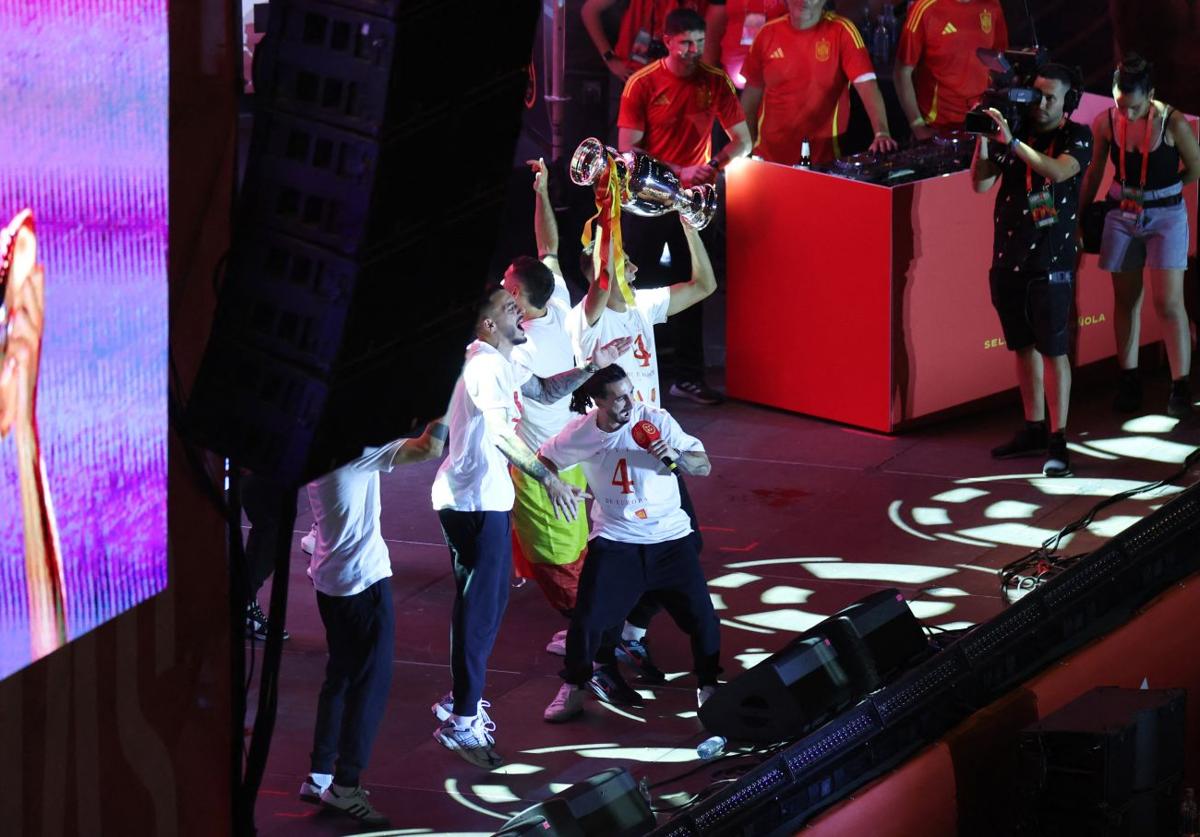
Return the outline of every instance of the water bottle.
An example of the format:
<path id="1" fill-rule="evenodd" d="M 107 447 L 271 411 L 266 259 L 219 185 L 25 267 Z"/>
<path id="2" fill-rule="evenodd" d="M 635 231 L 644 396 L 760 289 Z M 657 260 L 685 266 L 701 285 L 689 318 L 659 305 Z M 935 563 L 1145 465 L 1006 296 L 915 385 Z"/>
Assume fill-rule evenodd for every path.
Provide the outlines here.
<path id="1" fill-rule="evenodd" d="M 1179 837 L 1197 837 L 1200 833 L 1200 823 L 1194 789 L 1186 787 L 1179 813 L 1178 833 Z"/>
<path id="2" fill-rule="evenodd" d="M 808 138 L 803 138 L 801 146 L 801 150 L 799 166 L 804 167 L 811 167 L 811 148 Z"/>
<path id="3" fill-rule="evenodd" d="M 726 738 L 719 736 L 712 736 L 701 743 L 697 748 L 697 753 L 701 760 L 710 760 L 722 754 L 727 742 Z"/>
<path id="4" fill-rule="evenodd" d="M 872 33 L 870 54 L 877 71 L 884 69 L 889 66 L 891 58 L 892 34 L 895 28 L 895 20 L 890 4 L 885 3 Z"/>
<path id="5" fill-rule="evenodd" d="M 881 21 L 881 25 L 885 26 L 888 32 L 888 61 L 891 62 L 895 54 L 898 43 L 899 33 L 899 28 L 897 20 L 895 16 L 894 5 L 890 2 L 885 2 L 880 13 Z"/>

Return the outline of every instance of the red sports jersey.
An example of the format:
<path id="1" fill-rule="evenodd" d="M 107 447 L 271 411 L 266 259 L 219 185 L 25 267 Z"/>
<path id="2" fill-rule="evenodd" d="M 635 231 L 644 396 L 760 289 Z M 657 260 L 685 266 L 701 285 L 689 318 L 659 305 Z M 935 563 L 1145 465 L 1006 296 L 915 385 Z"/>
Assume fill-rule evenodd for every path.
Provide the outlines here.
<path id="1" fill-rule="evenodd" d="M 644 67 L 653 60 L 653 56 L 647 57 L 646 51 L 651 40 L 663 41 L 665 20 L 670 12 L 678 8 L 689 8 L 697 11 L 700 16 L 704 16 L 708 5 L 707 0 L 631 0 L 623 16 L 617 40 L 613 49 L 616 56 L 624 59 L 630 68 L 636 70 Z"/>
<path id="2" fill-rule="evenodd" d="M 840 156 L 839 137 L 845 132 L 849 117 L 849 83 L 875 71 L 861 36 L 852 21 L 827 11 L 814 27 L 804 30 L 797 30 L 786 16 L 767 23 L 760 31 L 750 49 L 743 71 L 747 86 L 764 89 L 762 105 L 757 116 L 758 138 L 754 153 L 769 161 L 794 164 L 800 160 L 802 140 L 809 139 L 813 161 L 822 162 Z"/>
<path id="3" fill-rule="evenodd" d="M 765 23 L 788 13 L 786 0 L 726 0 L 725 7 L 727 11 L 727 23 L 721 42 L 720 63 L 738 88 L 745 84 L 742 69 L 751 44 L 757 33 Z"/>
<path id="4" fill-rule="evenodd" d="M 653 157 L 676 167 L 692 166 L 707 162 L 711 157 L 712 124 L 715 117 L 727 132 L 745 119 L 731 81 L 724 71 L 701 62 L 690 76 L 679 77 L 667 67 L 665 59 L 661 59 L 629 77 L 626 83 L 620 105 L 618 127 L 644 131 L 640 147 Z"/>
<path id="5" fill-rule="evenodd" d="M 1000 3 L 994 0 L 919 0 L 910 10 L 901 34 L 897 59 L 901 64 L 914 67 L 913 78 L 920 113 L 929 124 L 941 127 L 957 126 L 964 121 L 966 112 L 975 104 L 989 83 L 989 73 L 975 54 L 978 48 L 1004 50 L 1009 46 L 1006 25 Z"/>

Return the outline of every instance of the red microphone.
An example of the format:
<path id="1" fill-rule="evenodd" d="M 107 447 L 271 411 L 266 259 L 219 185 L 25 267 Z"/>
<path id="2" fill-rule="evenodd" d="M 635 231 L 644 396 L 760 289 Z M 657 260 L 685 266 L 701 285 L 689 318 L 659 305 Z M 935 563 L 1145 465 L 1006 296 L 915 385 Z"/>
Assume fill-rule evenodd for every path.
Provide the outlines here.
<path id="1" fill-rule="evenodd" d="M 634 442 L 643 449 L 648 450 L 653 443 L 661 439 L 661 433 L 657 427 L 647 420 L 640 420 L 634 424 L 631 430 Z M 674 460 L 667 456 L 662 456 L 661 461 L 672 471 L 677 471 L 677 466 Z"/>

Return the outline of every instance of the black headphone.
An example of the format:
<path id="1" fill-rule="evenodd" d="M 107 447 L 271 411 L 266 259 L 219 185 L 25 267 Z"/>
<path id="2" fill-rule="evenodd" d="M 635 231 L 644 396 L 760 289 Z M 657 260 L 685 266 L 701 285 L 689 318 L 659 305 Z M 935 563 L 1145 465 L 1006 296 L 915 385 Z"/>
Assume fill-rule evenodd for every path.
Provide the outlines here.
<path id="1" fill-rule="evenodd" d="M 1038 68 L 1037 74 L 1041 76 L 1046 69 L 1051 68 L 1060 73 L 1067 75 L 1069 87 L 1063 98 L 1063 106 L 1064 114 L 1069 115 L 1080 105 L 1083 93 L 1083 79 L 1081 69 L 1077 66 L 1069 66 L 1055 62 L 1047 62 Z"/>

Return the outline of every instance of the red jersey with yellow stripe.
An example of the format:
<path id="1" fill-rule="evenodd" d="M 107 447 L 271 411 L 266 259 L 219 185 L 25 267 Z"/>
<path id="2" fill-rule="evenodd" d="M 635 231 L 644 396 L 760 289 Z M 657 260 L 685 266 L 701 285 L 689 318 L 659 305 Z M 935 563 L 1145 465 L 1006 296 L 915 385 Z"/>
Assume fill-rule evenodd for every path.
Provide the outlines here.
<path id="1" fill-rule="evenodd" d="M 995 0 L 919 0 L 910 9 L 901 34 L 897 59 L 901 64 L 914 67 L 913 80 L 920 112 L 928 123 L 940 127 L 956 126 L 964 121 L 966 112 L 975 104 L 989 83 L 989 74 L 975 53 L 978 48 L 1003 50 L 1008 48 L 1007 28 L 1000 4 Z"/>
<path id="2" fill-rule="evenodd" d="M 860 33 L 851 21 L 837 14 L 825 12 L 815 26 L 805 30 L 796 29 L 786 16 L 764 25 L 753 42 L 743 69 L 747 87 L 757 87 L 763 90 L 762 104 L 758 115 L 747 114 L 748 118 L 757 119 L 758 139 L 753 152 L 766 160 L 793 165 L 799 161 L 803 139 L 809 139 L 813 162 L 824 162 L 840 155 L 839 139 L 845 132 L 849 118 L 849 84 L 862 76 L 875 73 Z"/>
<path id="3" fill-rule="evenodd" d="M 745 119 L 732 82 L 723 70 L 700 62 L 689 76 L 679 77 L 667 67 L 665 59 L 660 59 L 629 77 L 623 91 L 618 119 L 618 127 L 643 131 L 645 135 L 638 145 L 651 156 L 676 167 L 694 166 L 707 162 L 711 157 L 712 126 L 715 118 L 727 132 Z"/>

